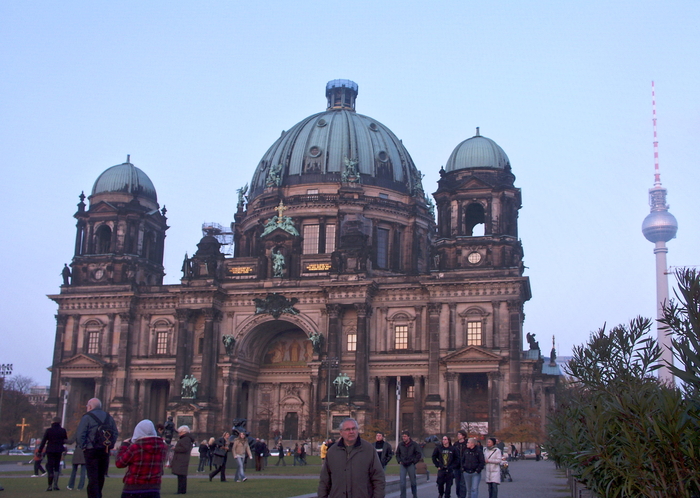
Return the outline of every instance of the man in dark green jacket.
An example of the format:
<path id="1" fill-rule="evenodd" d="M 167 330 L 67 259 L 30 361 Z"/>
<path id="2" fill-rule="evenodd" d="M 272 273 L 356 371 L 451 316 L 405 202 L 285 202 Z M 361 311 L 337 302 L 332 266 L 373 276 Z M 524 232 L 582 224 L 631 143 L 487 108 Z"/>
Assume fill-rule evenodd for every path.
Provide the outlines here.
<path id="1" fill-rule="evenodd" d="M 355 419 L 347 418 L 340 425 L 341 438 L 329 448 L 321 472 L 317 494 L 319 498 L 384 498 L 385 492 L 385 477 L 382 465 L 372 444 L 359 438 L 359 428 Z"/>

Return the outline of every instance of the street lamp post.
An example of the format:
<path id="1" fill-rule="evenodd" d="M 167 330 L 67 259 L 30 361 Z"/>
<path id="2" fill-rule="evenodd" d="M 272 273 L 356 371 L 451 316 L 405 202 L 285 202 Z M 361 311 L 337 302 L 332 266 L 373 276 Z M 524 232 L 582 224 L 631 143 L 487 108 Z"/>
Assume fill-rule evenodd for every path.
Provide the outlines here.
<path id="1" fill-rule="evenodd" d="M 12 374 L 13 366 L 12 364 L 0 364 L 0 420 L 2 420 L 1 414 L 2 412 L 2 403 L 4 395 L 4 391 L 5 377 Z"/>
<path id="2" fill-rule="evenodd" d="M 331 376 L 331 372 L 333 368 L 337 368 L 339 364 L 338 358 L 332 357 L 333 358 L 328 358 L 322 361 L 322 366 L 327 367 L 327 392 L 326 405 L 327 411 L 327 423 L 326 440 L 328 440 L 330 435 L 330 408 L 331 400 L 330 402 Z"/>
<path id="3" fill-rule="evenodd" d="M 63 392 L 63 396 L 62 419 L 62 424 L 65 428 L 66 424 L 66 416 L 68 399 L 70 384 L 70 380 L 65 380 L 63 386 L 64 387 Z"/>

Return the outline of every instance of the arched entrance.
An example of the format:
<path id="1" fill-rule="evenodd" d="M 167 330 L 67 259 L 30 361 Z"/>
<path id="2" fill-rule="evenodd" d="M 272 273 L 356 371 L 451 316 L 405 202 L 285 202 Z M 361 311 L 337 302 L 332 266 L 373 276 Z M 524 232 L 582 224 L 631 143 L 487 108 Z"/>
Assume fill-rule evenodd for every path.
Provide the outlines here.
<path id="1" fill-rule="evenodd" d="M 253 436 L 271 440 L 278 436 L 288 439 L 299 439 L 309 434 L 313 423 L 314 387 L 311 383 L 312 379 L 312 370 L 308 363 L 313 361 L 314 351 L 307 333 L 298 324 L 283 320 L 270 320 L 259 324 L 245 335 L 251 340 L 248 344 L 252 359 L 257 365 L 257 376 L 249 381 L 248 404 L 247 414 L 249 419 L 247 426 Z"/>

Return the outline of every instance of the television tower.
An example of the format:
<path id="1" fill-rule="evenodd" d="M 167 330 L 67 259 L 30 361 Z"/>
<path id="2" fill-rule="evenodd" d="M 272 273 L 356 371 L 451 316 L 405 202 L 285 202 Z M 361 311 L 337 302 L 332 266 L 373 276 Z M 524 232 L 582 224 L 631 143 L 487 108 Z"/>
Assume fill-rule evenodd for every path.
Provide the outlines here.
<path id="1" fill-rule="evenodd" d="M 654 83 L 652 80 L 652 95 L 654 147 L 654 161 L 655 165 L 654 186 L 649 190 L 650 214 L 643 220 L 642 231 L 646 239 L 655 244 L 654 251 L 656 258 L 656 286 L 657 320 L 663 318 L 663 306 L 668 303 L 669 293 L 666 255 L 668 251 L 665 243 L 675 238 L 678 228 L 678 224 L 675 217 L 668 211 L 669 207 L 666 203 L 667 190 L 663 188 L 660 179 L 657 132 L 656 123 L 655 92 Z M 672 385 L 675 381 L 667 364 L 673 364 L 673 356 L 671 346 L 671 338 L 667 327 L 657 321 L 657 339 L 662 351 L 660 362 L 661 366 L 658 371 L 660 380 Z"/>

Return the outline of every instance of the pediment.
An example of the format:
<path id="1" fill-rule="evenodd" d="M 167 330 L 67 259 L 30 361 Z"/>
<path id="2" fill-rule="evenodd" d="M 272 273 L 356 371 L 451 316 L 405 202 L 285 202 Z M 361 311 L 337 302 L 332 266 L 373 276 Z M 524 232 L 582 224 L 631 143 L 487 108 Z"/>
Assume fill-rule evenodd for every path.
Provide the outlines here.
<path id="1" fill-rule="evenodd" d="M 118 211 L 116 207 L 110 203 L 105 201 L 101 201 L 96 205 L 90 207 L 90 212 L 93 213 L 113 212 Z"/>
<path id="2" fill-rule="evenodd" d="M 443 357 L 441 362 L 445 364 L 464 363 L 488 363 L 499 362 L 503 359 L 501 356 L 492 352 L 476 346 L 467 346 L 467 347 Z"/>
<path id="3" fill-rule="evenodd" d="M 460 185 L 460 189 L 478 189 L 482 188 L 487 189 L 491 189 L 492 185 L 476 177 L 472 176 L 467 179 Z"/>
<path id="4" fill-rule="evenodd" d="M 294 239 L 295 235 L 283 229 L 284 228 L 277 227 L 270 231 L 262 235 L 261 234 L 261 239 L 266 240 L 274 240 L 279 241 L 286 240 L 290 240 Z"/>
<path id="5" fill-rule="evenodd" d="M 61 363 L 60 366 L 63 369 L 103 369 L 108 363 L 91 355 L 81 353 L 70 358 Z"/>
<path id="6" fill-rule="evenodd" d="M 281 399 L 279 405 L 286 407 L 303 407 L 305 403 L 302 399 L 296 396 L 292 395 L 288 395 Z"/>

